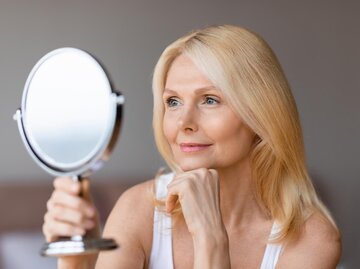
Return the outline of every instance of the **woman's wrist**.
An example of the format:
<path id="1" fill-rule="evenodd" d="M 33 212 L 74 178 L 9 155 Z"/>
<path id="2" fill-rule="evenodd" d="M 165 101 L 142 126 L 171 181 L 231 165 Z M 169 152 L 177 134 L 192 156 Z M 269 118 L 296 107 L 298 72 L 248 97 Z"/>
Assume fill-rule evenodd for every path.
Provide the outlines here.
<path id="1" fill-rule="evenodd" d="M 226 269 L 230 268 L 229 242 L 227 233 L 225 229 L 219 229 L 214 232 L 208 233 L 201 233 L 193 237 L 194 249 L 194 258 L 195 256 L 194 265 L 193 269 L 215 269 L 219 268 Z"/>

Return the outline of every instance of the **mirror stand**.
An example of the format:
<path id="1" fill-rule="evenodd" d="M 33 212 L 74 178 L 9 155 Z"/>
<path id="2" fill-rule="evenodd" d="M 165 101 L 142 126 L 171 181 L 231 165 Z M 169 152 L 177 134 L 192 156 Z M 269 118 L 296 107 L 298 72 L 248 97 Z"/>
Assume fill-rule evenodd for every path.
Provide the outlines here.
<path id="1" fill-rule="evenodd" d="M 91 254 L 99 252 L 103 250 L 107 250 L 116 249 L 118 246 L 113 239 L 95 238 L 88 238 L 81 236 L 74 236 L 70 238 L 62 238 L 58 241 L 48 243 L 44 244 L 39 253 L 44 256 L 52 256 L 56 257 L 73 255 L 86 254 Z"/>

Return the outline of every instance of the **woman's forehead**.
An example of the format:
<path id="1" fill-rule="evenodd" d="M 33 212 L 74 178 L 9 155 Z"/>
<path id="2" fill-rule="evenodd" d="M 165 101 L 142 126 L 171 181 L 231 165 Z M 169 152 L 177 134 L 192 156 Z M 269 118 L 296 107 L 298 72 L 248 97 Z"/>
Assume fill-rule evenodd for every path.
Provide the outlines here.
<path id="1" fill-rule="evenodd" d="M 170 67 L 166 77 L 165 84 L 165 89 L 176 90 L 185 88 L 198 89 L 206 88 L 211 89 L 215 87 L 211 81 L 193 62 L 190 58 L 184 55 L 179 55 L 173 62 Z"/>

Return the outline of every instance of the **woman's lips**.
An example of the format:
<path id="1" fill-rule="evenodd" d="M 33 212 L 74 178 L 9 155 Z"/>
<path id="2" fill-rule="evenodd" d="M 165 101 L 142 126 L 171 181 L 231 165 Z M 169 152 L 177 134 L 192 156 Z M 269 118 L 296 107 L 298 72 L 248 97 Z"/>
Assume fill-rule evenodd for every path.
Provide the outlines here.
<path id="1" fill-rule="evenodd" d="M 206 144 L 188 143 L 180 143 L 180 148 L 182 152 L 190 153 L 193 152 L 197 152 L 205 149 L 212 145 L 210 144 Z"/>

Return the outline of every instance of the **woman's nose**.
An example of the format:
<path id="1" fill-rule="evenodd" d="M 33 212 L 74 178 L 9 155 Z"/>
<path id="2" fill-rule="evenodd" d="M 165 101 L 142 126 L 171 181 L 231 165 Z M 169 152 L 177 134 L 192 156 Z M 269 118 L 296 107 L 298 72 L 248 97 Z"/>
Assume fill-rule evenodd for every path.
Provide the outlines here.
<path id="1" fill-rule="evenodd" d="M 184 107 L 182 112 L 179 118 L 178 124 L 180 129 L 185 132 L 190 132 L 188 131 L 194 132 L 198 130 L 197 117 L 197 115 L 196 108 L 192 107 Z"/>

